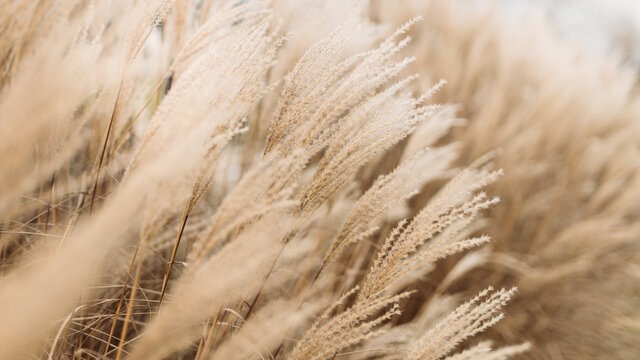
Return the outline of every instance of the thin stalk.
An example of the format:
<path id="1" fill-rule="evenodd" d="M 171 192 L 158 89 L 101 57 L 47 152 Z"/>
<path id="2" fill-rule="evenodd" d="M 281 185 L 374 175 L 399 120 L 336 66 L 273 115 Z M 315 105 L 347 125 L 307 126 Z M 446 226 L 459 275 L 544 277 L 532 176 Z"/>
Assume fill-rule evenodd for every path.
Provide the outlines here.
<path id="1" fill-rule="evenodd" d="M 114 156 L 116 151 L 120 147 L 127 135 L 129 133 L 136 122 L 150 103 L 154 96 L 160 88 L 164 82 L 169 76 L 172 71 L 171 67 L 168 72 L 163 76 L 154 89 L 149 95 L 147 99 L 141 108 L 136 114 L 122 133 L 118 138 L 109 154 L 105 163 L 109 163 Z"/>
<path id="2" fill-rule="evenodd" d="M 260 297 L 266 283 L 272 273 L 274 269 L 276 264 L 284 250 L 285 243 L 283 243 L 276 257 L 272 263 L 267 274 L 262 282 L 258 291 L 253 301 L 250 305 L 245 318 L 245 323 L 249 318 L 252 312 Z"/>
<path id="3" fill-rule="evenodd" d="M 107 355 L 115 329 L 117 322 L 118 317 L 120 313 L 125 296 L 127 287 L 130 279 L 133 268 L 141 242 L 141 238 L 139 238 L 135 248 L 127 274 L 125 280 L 121 293 L 118 305 L 113 319 L 105 349 L 103 356 Z"/>
<path id="4" fill-rule="evenodd" d="M 116 360 L 121 360 L 122 356 L 123 348 L 126 341 L 126 336 L 128 328 L 132 314 L 133 309 L 138 286 L 142 271 L 141 272 L 143 260 L 138 260 L 134 282 L 132 288 L 128 308 L 127 306 L 127 311 L 121 332 L 121 334 L 118 349 L 116 355 Z"/>
<path id="5" fill-rule="evenodd" d="M 206 358 L 207 354 L 209 353 L 208 349 L 211 343 L 212 338 L 215 327 L 218 321 L 218 319 L 220 315 L 220 311 L 219 311 L 214 318 L 209 329 L 209 331 L 202 347 L 201 349 L 199 345 L 195 360 L 198 360 Z"/>
<path id="6" fill-rule="evenodd" d="M 173 266 L 174 265 L 177 252 L 184 230 L 189 214 L 191 207 L 191 198 L 185 206 L 182 214 L 178 232 L 174 244 L 171 257 L 167 271 L 165 274 L 163 281 L 159 303 L 159 307 L 162 305 L 163 299 L 166 292 L 167 285 L 170 277 Z"/>
<path id="7" fill-rule="evenodd" d="M 92 192 L 90 204 L 90 209 L 89 213 L 92 214 L 93 207 L 96 193 L 100 176 L 100 172 L 103 165 L 105 155 L 110 136 L 115 122 L 116 118 L 117 107 L 121 96 L 124 79 L 124 74 L 121 79 L 121 80 L 110 120 L 108 125 L 107 130 L 100 157 Z"/>

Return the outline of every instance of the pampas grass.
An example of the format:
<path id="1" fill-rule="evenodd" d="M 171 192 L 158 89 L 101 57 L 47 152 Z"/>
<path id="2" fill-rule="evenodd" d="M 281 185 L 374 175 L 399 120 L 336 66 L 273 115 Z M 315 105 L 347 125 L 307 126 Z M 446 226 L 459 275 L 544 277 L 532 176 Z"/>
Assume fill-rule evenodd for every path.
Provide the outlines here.
<path id="1" fill-rule="evenodd" d="M 558 60 L 552 61 L 518 46 L 500 31 L 507 21 L 468 4 L 439 1 L 403 1 L 402 8 L 385 1 L 240 1 L 60 2 L 32 0 L 0 4 L 0 115 L 0 243 L 0 359 L 89 359 L 506 359 L 520 356 L 569 358 L 613 349 L 621 359 L 631 353 L 634 333 L 622 331 L 633 324 L 633 292 L 618 288 L 638 271 L 630 266 L 637 243 L 636 206 L 629 200 L 637 191 L 637 147 L 631 135 L 639 109 L 633 87 L 617 66 L 595 62 L 579 62 L 550 35 L 538 44 L 555 48 Z M 574 304 L 581 312 L 610 307 L 605 328 L 595 319 L 566 312 Z M 621 335 L 592 346 L 575 337 L 600 331 Z M 542 312 L 562 323 L 527 319 Z M 564 75 L 555 79 L 541 77 L 546 72 Z M 616 301 L 598 301 L 615 292 Z M 568 82 L 585 85 L 566 91 Z"/>
<path id="2" fill-rule="evenodd" d="M 633 358 L 637 356 L 638 330 L 632 326 L 621 325 L 637 320 L 637 272 L 631 270 L 638 261 L 638 206 L 634 199 L 639 190 L 638 145 L 636 139 L 640 109 L 636 70 L 619 66 L 620 59 L 592 57 L 560 41 L 539 22 L 514 22 L 495 8 L 460 2 L 432 1 L 403 1 L 401 6 L 379 1 L 376 13 L 381 21 L 399 24 L 409 17 L 406 12 L 423 14 L 425 19 L 412 34 L 415 38 L 407 52 L 418 58 L 411 69 L 425 82 L 418 87 L 426 90 L 435 79 L 445 77 L 449 83 L 434 96 L 437 101 L 460 104 L 458 116 L 468 119 L 468 126 L 452 135 L 462 146 L 458 165 L 463 166 L 490 149 L 501 148 L 503 153 L 495 161 L 506 173 L 494 185 L 503 202 L 492 212 L 486 231 L 492 238 L 492 255 L 465 281 L 459 281 L 454 290 L 473 293 L 488 285 L 518 286 L 519 292 L 506 320 L 491 330 L 494 338 L 509 342 L 529 340 L 536 344 L 527 356 L 552 359 Z M 453 266 L 451 262 L 442 271 L 437 281 Z M 427 200 L 415 202 L 416 209 Z"/>

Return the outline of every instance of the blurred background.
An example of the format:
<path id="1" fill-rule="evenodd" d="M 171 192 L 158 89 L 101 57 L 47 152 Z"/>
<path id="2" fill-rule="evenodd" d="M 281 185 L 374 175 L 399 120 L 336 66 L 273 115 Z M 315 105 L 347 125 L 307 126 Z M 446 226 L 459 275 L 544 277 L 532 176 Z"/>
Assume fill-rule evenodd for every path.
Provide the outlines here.
<path id="1" fill-rule="evenodd" d="M 588 0 L 565 0 L 561 1 L 545 0 L 502 0 L 501 5 L 510 13 L 519 18 L 529 18 L 535 15 L 548 22 L 561 37 L 568 41 L 578 44 L 594 54 L 601 55 L 607 55 L 613 53 L 619 53 L 625 60 L 634 65 L 640 67 L 640 2 L 635 0 L 612 0 L 608 1 Z"/>

